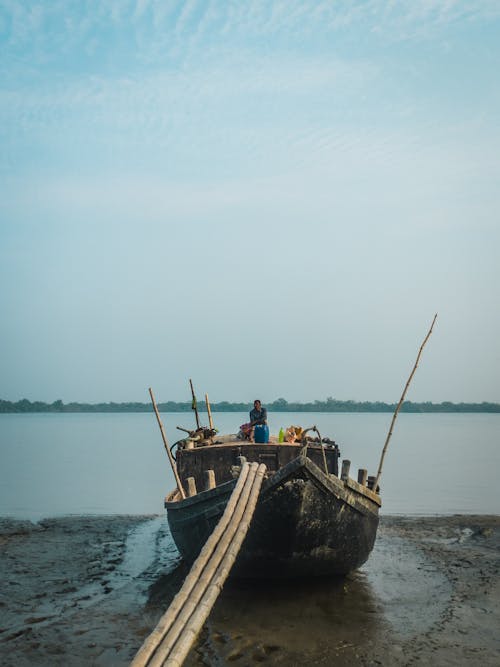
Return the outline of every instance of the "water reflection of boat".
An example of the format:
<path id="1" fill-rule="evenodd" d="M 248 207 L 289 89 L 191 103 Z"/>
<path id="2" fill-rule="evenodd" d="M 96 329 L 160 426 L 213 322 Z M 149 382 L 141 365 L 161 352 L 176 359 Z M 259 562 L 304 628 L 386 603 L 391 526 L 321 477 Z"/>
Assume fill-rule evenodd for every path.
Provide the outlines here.
<path id="1" fill-rule="evenodd" d="M 380 496 L 371 489 L 365 471 L 360 471 L 357 481 L 350 479 L 346 460 L 339 475 L 339 449 L 335 442 L 318 438 L 314 441 L 305 434 L 301 442 L 280 444 L 274 436 L 268 444 L 247 443 L 234 436 L 213 437 L 211 433 L 205 433 L 208 437 L 188 438 L 177 443 L 176 468 L 187 497 L 183 498 L 177 489 L 167 496 L 165 503 L 172 535 L 181 554 L 189 564 L 194 561 L 222 515 L 236 482 L 236 477 L 242 461 L 265 463 L 267 470 L 251 525 L 231 574 L 242 577 L 292 577 L 346 574 L 366 561 L 374 545 L 379 518 Z"/>

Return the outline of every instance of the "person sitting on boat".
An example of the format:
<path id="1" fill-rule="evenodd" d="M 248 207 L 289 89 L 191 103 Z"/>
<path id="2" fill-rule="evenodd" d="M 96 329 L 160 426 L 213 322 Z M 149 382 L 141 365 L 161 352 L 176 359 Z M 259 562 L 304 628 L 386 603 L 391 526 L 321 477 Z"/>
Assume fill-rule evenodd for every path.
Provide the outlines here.
<path id="1" fill-rule="evenodd" d="M 263 408 L 260 400 L 256 399 L 254 402 L 254 407 L 249 414 L 250 418 L 250 422 L 252 426 L 259 425 L 267 425 L 267 411 L 264 406 Z"/>
<path id="2" fill-rule="evenodd" d="M 250 425 L 252 428 L 252 432 L 250 440 L 253 440 L 253 435 L 254 427 L 258 425 L 267 425 L 267 410 L 264 406 L 263 408 L 260 400 L 256 399 L 254 402 L 254 408 L 249 412 L 250 420 Z"/>

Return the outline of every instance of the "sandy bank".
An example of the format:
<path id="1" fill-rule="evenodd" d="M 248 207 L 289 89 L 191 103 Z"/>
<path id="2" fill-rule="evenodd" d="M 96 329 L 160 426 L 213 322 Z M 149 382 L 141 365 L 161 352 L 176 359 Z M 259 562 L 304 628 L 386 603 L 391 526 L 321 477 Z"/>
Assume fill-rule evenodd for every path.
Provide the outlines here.
<path id="1" fill-rule="evenodd" d="M 186 664 L 193 665 L 251 665 L 262 663 L 281 665 L 408 665 L 418 664 L 451 665 L 500 665 L 500 642 L 497 637 L 500 624 L 500 517 L 459 516 L 430 518 L 382 518 L 374 554 L 360 571 L 343 580 L 261 585 L 233 582 L 226 586 Z M 186 570 L 179 563 L 164 517 L 69 517 L 44 521 L 38 524 L 0 519 L 0 661 L 2 665 L 70 665 L 127 665 L 182 582 Z"/>

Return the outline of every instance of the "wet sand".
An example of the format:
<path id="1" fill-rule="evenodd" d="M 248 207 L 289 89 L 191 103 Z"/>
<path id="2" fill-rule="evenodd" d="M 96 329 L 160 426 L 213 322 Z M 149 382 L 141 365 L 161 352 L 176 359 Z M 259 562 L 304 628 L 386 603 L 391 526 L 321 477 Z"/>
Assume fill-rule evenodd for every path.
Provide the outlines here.
<path id="1" fill-rule="evenodd" d="M 185 664 L 190 665 L 404 665 L 500 665 L 500 517 L 474 516 L 420 518 L 382 517 L 375 548 L 365 567 L 343 579 L 285 583 L 228 582 Z M 179 559 L 170 537 L 165 517 L 114 516 L 110 517 L 66 517 L 33 523 L 0 518 L 0 663 L 6 666 L 103 665 L 127 665 L 180 586 L 187 571 Z"/>

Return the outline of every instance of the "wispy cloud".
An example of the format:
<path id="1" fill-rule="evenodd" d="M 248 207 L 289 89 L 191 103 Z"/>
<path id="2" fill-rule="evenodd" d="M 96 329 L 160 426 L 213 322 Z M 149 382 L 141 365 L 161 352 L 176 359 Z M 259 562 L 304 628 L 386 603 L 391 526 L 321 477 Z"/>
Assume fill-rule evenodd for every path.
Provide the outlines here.
<path id="1" fill-rule="evenodd" d="M 336 59 L 327 60 L 253 56 L 241 54 L 237 58 L 216 68 L 202 64 L 185 71 L 168 71 L 137 76 L 76 78 L 70 81 L 55 79 L 49 83 L 42 81 L 39 85 L 18 86 L 17 90 L 0 90 L 0 135 L 4 137 L 7 146 L 18 141 L 36 143 L 36 139 L 56 145 L 69 132 L 78 126 L 80 138 L 75 137 L 72 143 L 95 141 L 97 150 L 99 142 L 135 146 L 139 143 L 151 149 L 164 150 L 183 143 L 185 151 L 194 135 L 200 152 L 212 143 L 223 154 L 234 140 L 241 150 L 253 150 L 247 142 L 268 142 L 268 148 L 292 143 L 295 134 L 305 122 L 303 100 L 329 99 L 337 119 L 349 115 L 348 105 L 365 86 L 377 76 L 377 69 L 368 63 L 349 63 Z M 319 118 L 313 125 L 332 121 Z M 277 124 L 271 133 L 267 130 Z"/>
<path id="2" fill-rule="evenodd" d="M 227 2 L 190 0 L 168 3 L 152 0 L 102 2 L 91 10 L 84 4 L 71 6 L 64 2 L 34 4 L 17 0 L 5 0 L 1 8 L 3 85 L 0 89 L 0 138 L 3 147 L 0 168 L 4 173 L 19 170 L 77 166 L 82 170 L 128 168 L 159 170 L 167 177 L 208 177 L 237 173 L 243 178 L 322 165 L 356 165 L 364 151 L 373 165 L 400 165 L 402 150 L 395 150 L 396 141 L 414 155 L 435 141 L 451 144 L 470 124 L 453 133 L 466 116 L 467 104 L 440 109 L 435 91 L 427 97 L 418 90 L 429 70 L 418 71 L 418 53 L 406 63 L 393 62 L 353 46 L 346 56 L 345 39 L 360 43 L 369 32 L 379 29 L 388 41 L 418 35 L 458 21 L 468 22 L 500 14 L 500 6 L 488 0 L 400 2 L 369 0 L 365 2 Z M 498 133 L 491 136 L 487 92 L 473 113 L 486 109 L 483 137 L 496 146 Z"/>
<path id="3" fill-rule="evenodd" d="M 172 57 L 182 61 L 203 47 L 208 54 L 212 48 L 241 47 L 246 48 L 264 37 L 275 39 L 275 48 L 279 48 L 281 38 L 295 38 L 303 42 L 320 40 L 336 34 L 344 40 L 349 37 L 345 30 L 359 32 L 367 38 L 374 32 L 386 40 L 424 38 L 454 22 L 489 20 L 500 17 L 500 4 L 494 0 L 427 0 L 415 1 L 369 0 L 364 2 L 297 0 L 266 2 L 225 2 L 190 0 L 167 3 L 154 0 L 111 0 L 97 4 L 69 3 L 62 0 L 34 4 L 28 0 L 4 0 L 0 7 L 0 25 L 3 57 L 17 58 L 26 63 L 45 62 L 62 69 L 72 68 L 82 51 L 110 57 L 117 41 L 123 41 L 124 55 L 128 55 L 129 63 L 142 62 L 168 63 Z"/>

